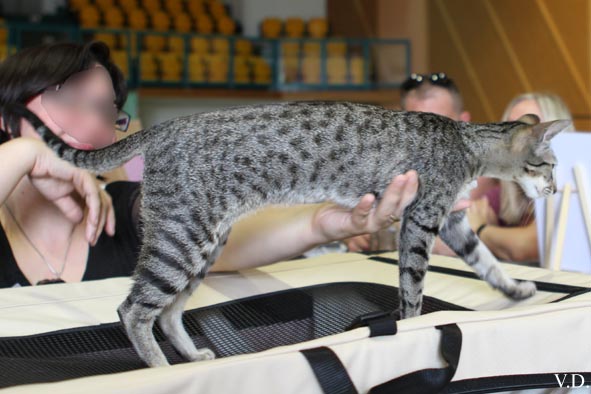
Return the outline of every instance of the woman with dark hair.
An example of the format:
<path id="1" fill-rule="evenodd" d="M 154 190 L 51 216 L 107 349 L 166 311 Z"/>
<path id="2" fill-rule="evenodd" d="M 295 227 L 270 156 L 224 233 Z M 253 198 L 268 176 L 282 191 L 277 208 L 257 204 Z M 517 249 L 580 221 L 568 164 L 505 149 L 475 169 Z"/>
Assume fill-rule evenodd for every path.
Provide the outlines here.
<path id="1" fill-rule="evenodd" d="M 88 280 L 130 275 L 135 265 L 140 242 L 138 218 L 140 189 L 138 183 L 118 182 L 107 185 L 102 195 L 102 215 L 96 213 L 97 208 L 89 209 L 92 219 L 81 220 L 72 196 L 64 191 L 73 191 L 73 187 L 87 199 L 77 201 L 86 204 L 93 202 L 93 191 L 82 187 L 82 170 L 74 169 L 57 159 L 40 141 L 39 137 L 29 124 L 12 114 L 3 112 L 3 141 L 24 137 L 19 145 L 12 141 L 0 145 L 3 162 L 0 172 L 0 188 L 13 191 L 8 195 L 0 197 L 0 287 L 21 286 L 51 282 Z M 109 49 L 103 44 L 97 42 L 84 45 L 66 43 L 41 46 L 21 51 L 0 64 L 0 105 L 17 102 L 26 105 L 57 135 L 70 145 L 79 149 L 97 149 L 112 143 L 115 139 L 114 128 L 126 128 L 130 117 L 121 111 L 126 98 L 126 88 L 122 74 L 109 58 Z M 213 266 L 213 270 L 231 270 L 262 265 L 294 257 L 318 245 L 360 234 L 374 232 L 391 224 L 393 217 L 400 217 L 403 209 L 415 196 L 418 186 L 417 173 L 412 171 L 395 178 L 377 206 L 373 194 L 366 195 L 353 210 L 330 204 L 322 204 L 269 209 L 236 224 L 220 257 Z M 22 146 L 29 146 L 31 152 L 19 162 L 19 151 L 28 151 Z M 39 171 L 39 160 L 45 166 Z M 105 231 L 96 239 L 103 226 Z"/>
<path id="2" fill-rule="evenodd" d="M 7 188 L 13 192 L 2 202 L 0 213 L 0 287 L 64 281 L 76 281 L 126 275 L 130 275 L 133 269 L 139 242 L 133 216 L 133 204 L 138 205 L 139 184 L 120 182 L 106 186 L 106 191 L 100 191 L 103 212 L 107 212 L 106 233 L 101 235 L 94 246 L 89 248 L 89 240 L 85 233 L 87 222 L 79 219 L 74 222 L 47 195 L 33 176 L 23 176 L 14 186 Z M 126 128 L 130 117 L 121 111 L 127 95 L 125 80 L 121 72 L 110 60 L 108 47 L 99 41 L 87 44 L 61 43 L 24 49 L 0 63 L 0 106 L 12 103 L 24 104 L 61 138 L 71 146 L 81 149 L 97 149 L 108 145 L 115 141 L 115 127 Z M 2 139 L 5 141 L 23 136 L 39 140 L 38 135 L 29 124 L 10 112 L 2 111 Z M 116 221 L 111 206 L 115 207 Z M 12 164 L 4 161 L 4 166 Z"/>

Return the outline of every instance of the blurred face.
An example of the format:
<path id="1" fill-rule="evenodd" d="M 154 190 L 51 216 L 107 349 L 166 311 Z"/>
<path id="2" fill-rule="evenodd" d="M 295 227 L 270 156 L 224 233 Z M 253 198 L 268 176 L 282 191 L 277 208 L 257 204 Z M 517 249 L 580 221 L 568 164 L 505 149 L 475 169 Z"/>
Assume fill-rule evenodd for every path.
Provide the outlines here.
<path id="1" fill-rule="evenodd" d="M 416 93 L 416 91 L 410 91 L 406 97 L 405 102 L 404 110 L 408 111 L 425 112 L 429 112 L 445 116 L 455 120 L 469 121 L 469 114 L 466 112 L 458 112 L 454 107 L 453 97 L 446 89 L 435 86 L 429 89 L 426 97 L 419 97 Z"/>
<path id="2" fill-rule="evenodd" d="M 533 100 L 523 100 L 516 104 L 512 109 L 509 114 L 508 121 L 514 121 L 518 119 L 522 116 L 528 114 L 534 114 L 538 116 L 543 121 L 540 108 L 537 103 Z"/>
<path id="3" fill-rule="evenodd" d="M 102 66 L 97 66 L 87 70 L 73 75 L 60 85 L 48 87 L 46 91 L 32 99 L 27 106 L 58 136 L 71 146 L 80 149 L 89 150 L 105 147 L 115 141 L 115 125 L 118 115 L 118 111 L 115 105 L 115 94 L 110 76 Z M 27 123 L 23 123 L 22 136 L 36 136 L 35 132 Z"/>

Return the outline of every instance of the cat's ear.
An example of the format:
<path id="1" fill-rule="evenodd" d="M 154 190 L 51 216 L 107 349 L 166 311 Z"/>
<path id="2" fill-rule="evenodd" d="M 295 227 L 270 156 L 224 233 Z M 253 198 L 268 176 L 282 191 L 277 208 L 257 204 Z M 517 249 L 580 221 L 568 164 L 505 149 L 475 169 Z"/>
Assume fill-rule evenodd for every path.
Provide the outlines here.
<path id="1" fill-rule="evenodd" d="M 540 119 L 537 115 L 533 114 L 524 114 L 526 115 L 522 115 L 517 121 L 522 122 L 529 125 L 536 125 L 540 123 Z"/>
<path id="2" fill-rule="evenodd" d="M 541 123 L 539 123 L 539 118 L 535 115 L 531 114 L 527 114 L 518 119 L 518 121 L 528 124 L 529 126 L 520 127 L 516 133 L 513 136 L 511 143 L 511 150 L 515 152 L 521 151 L 525 149 L 533 143 L 535 143 L 540 147 L 547 147 L 547 143 L 556 135 L 561 132 L 567 130 L 572 130 L 572 122 L 569 120 L 559 120 Z"/>
<path id="3" fill-rule="evenodd" d="M 570 129 L 572 130 L 572 122 L 569 120 L 558 120 L 554 121 L 546 122 L 538 124 L 533 127 L 532 132 L 533 136 L 537 137 L 539 142 L 544 143 L 548 142 L 556 135 L 565 130 Z"/>

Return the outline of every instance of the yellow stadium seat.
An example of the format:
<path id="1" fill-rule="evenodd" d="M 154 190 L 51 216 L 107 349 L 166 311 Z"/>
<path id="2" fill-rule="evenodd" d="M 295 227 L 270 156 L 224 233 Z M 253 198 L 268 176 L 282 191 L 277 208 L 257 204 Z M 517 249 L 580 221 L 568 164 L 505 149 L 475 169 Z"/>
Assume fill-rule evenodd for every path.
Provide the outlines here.
<path id="1" fill-rule="evenodd" d="M 282 57 L 282 63 L 281 61 L 284 82 L 289 83 L 293 83 L 299 81 L 299 58 L 295 56 L 289 56 L 285 57 Z"/>
<path id="2" fill-rule="evenodd" d="M 221 34 L 226 35 L 230 35 L 234 34 L 236 26 L 234 20 L 226 16 L 220 17 L 222 18 L 217 19 L 217 31 Z"/>
<path id="3" fill-rule="evenodd" d="M 201 83 L 206 81 L 206 67 L 204 57 L 205 56 L 201 54 L 191 53 L 188 58 L 188 77 L 191 82 L 196 82 Z"/>
<path id="4" fill-rule="evenodd" d="M 215 54 L 213 55 L 206 55 L 204 58 L 206 66 L 207 74 L 207 81 L 211 83 L 223 83 L 227 82 L 228 78 L 228 61 L 227 57 L 220 55 Z"/>
<path id="5" fill-rule="evenodd" d="M 144 35 L 144 46 L 148 52 L 154 53 L 163 52 L 166 42 L 166 37 L 161 35 L 151 34 L 153 35 Z"/>
<path id="6" fill-rule="evenodd" d="M 251 71 L 251 67 L 248 61 L 248 58 L 241 56 L 234 58 L 234 70 L 233 68 L 234 76 L 234 82 L 239 83 L 251 83 L 251 76 L 250 78 Z"/>
<path id="7" fill-rule="evenodd" d="M 122 49 L 124 49 L 128 48 L 128 36 L 124 34 L 120 34 L 119 36 L 118 34 L 118 47 Z M 131 36 L 132 44 L 132 48 L 135 48 L 135 39 L 136 39 L 135 35 L 133 35 Z"/>
<path id="8" fill-rule="evenodd" d="M 229 40 L 225 38 L 213 38 L 211 41 L 212 52 L 216 54 L 220 54 L 226 56 L 229 54 Z"/>
<path id="9" fill-rule="evenodd" d="M 169 82 L 176 82 L 181 80 L 182 76 L 182 64 L 181 57 L 177 54 L 165 52 L 156 55 L 159 65 L 161 80 Z"/>
<path id="10" fill-rule="evenodd" d="M 196 29 L 199 33 L 206 34 L 210 34 L 214 31 L 214 27 L 213 23 L 211 19 L 208 15 L 200 15 L 195 18 L 195 21 Z"/>
<path id="11" fill-rule="evenodd" d="M 103 42 L 112 49 L 116 48 L 117 46 L 117 38 L 115 34 L 107 33 L 95 33 L 93 37 L 95 41 L 101 41 Z"/>
<path id="12" fill-rule="evenodd" d="M 327 34 L 328 30 L 328 25 L 326 19 L 322 18 L 314 18 L 309 21 L 307 27 L 309 37 L 320 38 L 325 38 Z"/>
<path id="13" fill-rule="evenodd" d="M 105 11 L 114 6 L 114 0 L 95 0 L 94 2 L 99 9 L 104 12 Z"/>
<path id="14" fill-rule="evenodd" d="M 298 56 L 300 51 L 300 42 L 298 41 L 285 41 L 281 43 L 281 50 L 282 56 L 290 57 L 294 56 Z"/>
<path id="15" fill-rule="evenodd" d="M 364 67 L 365 61 L 363 57 L 359 56 L 355 56 L 350 58 L 349 62 L 349 66 L 350 82 L 353 84 L 364 84 Z"/>
<path id="16" fill-rule="evenodd" d="M 328 42 L 326 43 L 326 47 L 327 55 L 330 56 L 345 56 L 347 52 L 347 46 L 346 42 L 342 41 L 335 41 L 333 42 Z"/>
<path id="17" fill-rule="evenodd" d="M 167 11 L 169 15 L 174 16 L 175 16 L 183 12 L 183 1 L 181 0 L 167 0 L 163 2 L 165 10 Z M 188 1 L 191 2 L 191 0 Z"/>
<path id="18" fill-rule="evenodd" d="M 299 38 L 303 37 L 304 33 L 305 27 L 304 21 L 300 18 L 287 18 L 285 25 L 285 32 L 287 37 L 295 38 Z"/>
<path id="19" fill-rule="evenodd" d="M 244 39 L 237 39 L 235 42 L 235 48 L 234 46 L 235 54 L 239 56 L 241 55 L 244 56 L 250 55 L 252 52 L 252 43 L 250 40 Z"/>
<path id="20" fill-rule="evenodd" d="M 175 15 L 173 19 L 173 21 L 174 29 L 178 32 L 187 33 L 191 31 L 192 25 L 191 16 L 190 18 L 189 14 L 184 13 L 180 13 L 176 15 Z"/>
<path id="21" fill-rule="evenodd" d="M 320 56 L 321 52 L 321 43 L 317 41 L 305 41 L 303 45 L 303 51 L 305 56 Z"/>
<path id="22" fill-rule="evenodd" d="M 200 54 L 205 54 L 209 52 L 209 40 L 205 38 L 201 37 L 192 37 L 191 40 L 191 48 L 192 52 Z"/>
<path id="23" fill-rule="evenodd" d="M 302 70 L 301 68 L 302 76 L 303 83 L 316 84 L 321 82 L 321 62 L 320 57 L 314 56 L 307 56 L 302 59 Z"/>
<path id="24" fill-rule="evenodd" d="M 80 25 L 85 28 L 95 28 L 99 26 L 100 20 L 100 13 L 97 7 L 88 5 L 82 8 L 79 13 Z"/>
<path id="25" fill-rule="evenodd" d="M 190 53 L 188 57 L 188 63 L 190 68 L 195 67 L 204 66 L 204 55 L 199 53 Z"/>
<path id="26" fill-rule="evenodd" d="M 1 45 L 0 46 L 0 61 L 7 57 L 8 51 L 7 46 L 3 44 Z"/>
<path id="27" fill-rule="evenodd" d="M 345 57 L 341 56 L 332 56 L 327 58 L 326 63 L 327 82 L 330 84 L 345 84 L 347 80 L 347 61 Z"/>
<path id="28" fill-rule="evenodd" d="M 167 13 L 163 11 L 159 10 L 152 13 L 151 14 L 151 22 L 153 29 L 160 31 L 165 31 L 169 29 L 170 27 L 170 19 Z"/>
<path id="29" fill-rule="evenodd" d="M 261 57 L 255 57 L 253 64 L 253 68 L 254 82 L 260 84 L 267 84 L 271 82 L 272 76 L 272 71 L 270 65 Z"/>
<path id="30" fill-rule="evenodd" d="M 157 12 L 161 9 L 161 5 L 160 0 L 141 0 L 141 4 L 144 9 L 151 13 Z"/>
<path id="31" fill-rule="evenodd" d="M 111 55 L 114 63 L 119 67 L 125 76 L 126 77 L 130 76 L 129 75 L 129 69 L 127 52 L 125 51 L 119 50 L 115 50 L 111 52 Z"/>
<path id="32" fill-rule="evenodd" d="M 185 42 L 182 36 L 169 36 L 168 39 L 168 45 L 169 51 L 176 53 L 183 53 L 185 48 Z"/>
<path id="33" fill-rule="evenodd" d="M 127 13 L 134 9 L 140 8 L 138 4 L 137 0 L 118 0 L 118 3 L 123 10 Z"/>
<path id="34" fill-rule="evenodd" d="M 78 12 L 83 8 L 86 6 L 90 5 L 90 0 L 69 0 L 68 3 L 70 8 Z"/>
<path id="35" fill-rule="evenodd" d="M 155 58 L 152 53 L 148 53 L 142 52 L 140 55 L 140 78 L 143 80 L 158 80 L 157 73 L 157 66 Z"/>
<path id="36" fill-rule="evenodd" d="M 226 9 L 224 4 L 218 1 L 214 1 L 209 3 L 209 12 L 216 20 L 221 18 L 228 15 L 227 14 Z"/>
<path id="37" fill-rule="evenodd" d="M 280 37 L 282 29 L 282 21 L 277 18 L 265 18 L 261 24 L 261 28 L 263 37 L 268 38 L 276 38 Z"/>
<path id="38" fill-rule="evenodd" d="M 129 27 L 133 29 L 137 29 L 141 30 L 147 28 L 147 17 L 146 13 L 143 9 L 138 8 L 130 10 L 128 14 Z"/>
<path id="39" fill-rule="evenodd" d="M 190 15 L 195 19 L 197 16 L 202 15 L 207 15 L 204 4 L 202 1 L 196 0 L 192 0 L 187 2 L 187 8 Z"/>
<path id="40" fill-rule="evenodd" d="M 103 14 L 104 18 L 105 26 L 109 28 L 122 28 L 124 23 L 124 18 L 123 13 L 121 9 L 117 7 L 111 7 L 106 9 Z"/>

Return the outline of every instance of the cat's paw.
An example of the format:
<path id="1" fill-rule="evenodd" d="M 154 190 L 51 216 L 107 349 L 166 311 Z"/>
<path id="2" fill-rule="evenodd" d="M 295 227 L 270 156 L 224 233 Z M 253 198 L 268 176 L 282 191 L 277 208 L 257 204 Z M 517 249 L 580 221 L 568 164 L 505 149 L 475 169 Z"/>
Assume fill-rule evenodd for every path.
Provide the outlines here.
<path id="1" fill-rule="evenodd" d="M 191 357 L 191 361 L 203 361 L 212 360 L 216 358 L 215 353 L 211 350 L 207 348 L 201 348 L 203 349 L 198 349 L 196 353 Z"/>
<path id="2" fill-rule="evenodd" d="M 521 300 L 526 299 L 532 296 L 536 293 L 537 289 L 535 283 L 528 281 L 521 282 L 517 282 L 514 287 L 507 292 L 507 295 L 511 298 L 515 300 Z"/>

